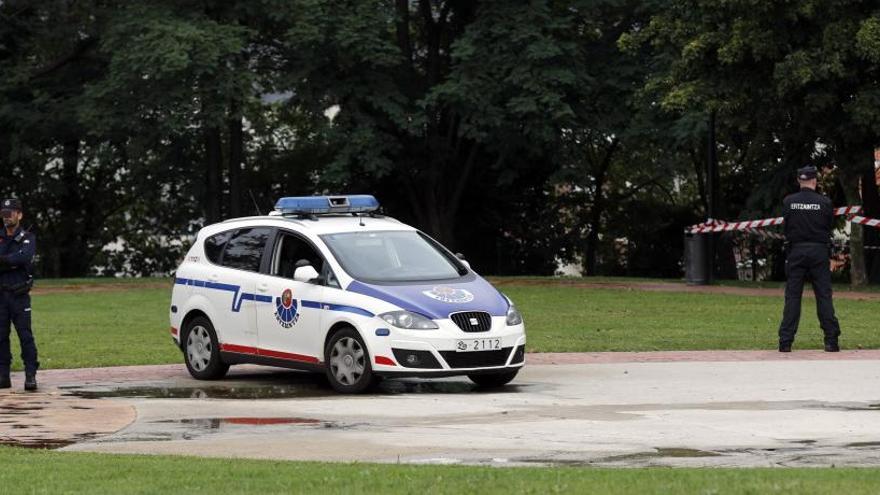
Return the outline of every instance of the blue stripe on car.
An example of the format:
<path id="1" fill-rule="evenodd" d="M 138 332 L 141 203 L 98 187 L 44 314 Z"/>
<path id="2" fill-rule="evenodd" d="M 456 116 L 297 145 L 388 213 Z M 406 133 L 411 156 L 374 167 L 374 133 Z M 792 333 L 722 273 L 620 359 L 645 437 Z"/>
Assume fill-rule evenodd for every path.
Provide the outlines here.
<path id="1" fill-rule="evenodd" d="M 175 284 L 206 288 L 210 289 L 226 291 L 233 293 L 233 301 L 231 310 L 234 312 L 240 312 L 242 301 L 252 301 L 266 303 L 270 303 L 274 300 L 271 296 L 249 293 L 240 293 L 240 286 L 236 285 L 182 278 L 175 278 Z M 302 307 L 306 308 L 319 309 L 334 311 L 348 312 L 364 316 L 371 317 L 375 316 L 373 313 L 357 307 L 312 301 L 301 300 Z"/>
<path id="2" fill-rule="evenodd" d="M 244 301 L 267 302 L 271 302 L 272 298 L 268 296 L 264 296 L 251 293 L 246 293 L 240 292 L 241 287 L 237 285 L 214 282 L 182 278 L 175 278 L 175 284 L 181 285 L 185 285 L 210 289 L 232 292 L 233 296 L 231 310 L 233 312 L 240 312 L 241 306 Z"/>
<path id="3" fill-rule="evenodd" d="M 361 308 L 351 306 L 313 301 L 301 300 L 303 307 L 327 310 L 332 311 L 337 311 L 354 313 L 362 316 L 371 317 L 375 316 L 374 314 Z"/>

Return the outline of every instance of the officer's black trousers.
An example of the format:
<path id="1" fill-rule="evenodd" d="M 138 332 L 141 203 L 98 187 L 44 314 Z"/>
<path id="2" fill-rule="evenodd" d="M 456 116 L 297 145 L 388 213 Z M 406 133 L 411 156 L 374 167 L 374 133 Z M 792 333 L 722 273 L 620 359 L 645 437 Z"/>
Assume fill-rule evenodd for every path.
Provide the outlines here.
<path id="1" fill-rule="evenodd" d="M 21 356 L 26 372 L 31 373 L 36 372 L 39 366 L 37 358 L 37 349 L 31 326 L 31 305 L 29 293 L 16 295 L 6 291 L 0 291 L 0 373 L 9 373 L 12 359 L 10 344 L 10 325 L 14 325 L 20 342 Z"/>
<path id="2" fill-rule="evenodd" d="M 826 244 L 796 244 L 791 246 L 786 261 L 787 282 L 785 292 L 785 303 L 782 322 L 779 329 L 779 344 L 784 345 L 790 345 L 793 341 L 798 328 L 801 310 L 801 300 L 805 278 L 809 277 L 812 283 L 817 307 L 817 313 L 820 325 L 824 333 L 826 342 L 836 342 L 840 332 L 840 327 L 833 308 L 830 265 L 830 249 Z"/>

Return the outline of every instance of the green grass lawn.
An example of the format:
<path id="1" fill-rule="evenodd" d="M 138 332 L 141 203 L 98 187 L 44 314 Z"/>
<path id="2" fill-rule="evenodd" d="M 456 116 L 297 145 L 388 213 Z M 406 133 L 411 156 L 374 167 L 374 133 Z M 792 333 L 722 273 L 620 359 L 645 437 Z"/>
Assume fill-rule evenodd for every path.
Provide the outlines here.
<path id="1" fill-rule="evenodd" d="M 719 294 L 655 292 L 619 289 L 586 289 L 582 288 L 505 286 L 504 291 L 520 308 L 526 321 L 528 337 L 528 350 L 532 352 L 691 350 L 726 349 L 775 349 L 783 304 L 782 297 L 725 295 Z M 877 319 L 878 301 L 836 300 L 835 304 L 843 334 L 841 342 L 844 348 L 880 348 L 880 326 Z M 815 314 L 815 302 L 809 298 L 804 300 L 801 323 L 795 348 L 822 348 L 822 336 Z"/>
<path id="2" fill-rule="evenodd" d="M 709 349 L 773 349 L 776 342 L 776 333 L 782 308 L 782 299 L 777 297 L 692 293 L 651 292 L 621 289 L 606 289 L 510 284 L 502 287 L 523 312 L 526 321 L 529 352 L 690 350 Z M 57 368 L 182 362 L 180 354 L 171 344 L 168 319 L 170 288 L 144 288 L 123 279 L 116 290 L 47 293 L 32 296 L 34 321 L 43 368 Z M 878 301 L 836 300 L 836 306 L 843 331 L 842 344 L 844 348 L 880 348 L 880 326 L 877 321 Z M 821 340 L 812 299 L 805 299 L 801 328 L 795 348 L 820 348 Z M 69 285 L 70 281 L 53 281 L 53 285 Z M 14 353 L 17 357 L 17 339 L 13 336 Z M 151 280 L 154 285 L 168 280 Z"/>
<path id="3" fill-rule="evenodd" d="M 874 494 L 880 491 L 880 469 L 655 469 L 523 468 L 307 463 L 296 462 L 68 453 L 0 447 L 0 486 L 17 493 L 151 494 L 156 493 L 218 494 L 233 493 L 352 493 L 452 494 L 471 493 L 510 495 L 526 493 L 677 494 Z"/>
<path id="4" fill-rule="evenodd" d="M 65 368 L 169 363 L 182 362 L 180 352 L 173 346 L 169 329 L 170 282 L 167 289 L 127 287 L 123 285 L 117 290 L 86 292 L 62 292 L 32 296 L 33 320 L 42 368 Z M 13 352 L 16 369 L 20 369 L 17 340 L 13 335 L 14 347 Z"/>

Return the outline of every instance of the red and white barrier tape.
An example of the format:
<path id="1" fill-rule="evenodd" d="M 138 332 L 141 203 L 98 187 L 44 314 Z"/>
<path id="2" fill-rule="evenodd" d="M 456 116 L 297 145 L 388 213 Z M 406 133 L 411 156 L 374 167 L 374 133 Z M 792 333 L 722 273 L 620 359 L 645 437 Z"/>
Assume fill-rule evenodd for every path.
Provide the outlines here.
<path id="1" fill-rule="evenodd" d="M 880 219 L 878 219 L 856 215 L 855 215 L 850 218 L 850 222 L 862 225 L 866 225 L 872 227 L 880 227 Z"/>
<path id="2" fill-rule="evenodd" d="M 844 207 L 839 207 L 834 209 L 834 213 L 836 216 L 856 214 L 862 211 L 862 206 L 846 206 Z"/>
<path id="3" fill-rule="evenodd" d="M 688 227 L 687 232 L 694 234 L 735 231 L 736 230 L 747 230 L 781 225 L 785 222 L 783 217 L 770 218 L 728 223 L 711 219 L 707 222 Z M 833 209 L 835 216 L 852 215 L 861 212 L 861 206 L 846 206 Z M 865 217 L 852 217 L 855 218 L 867 218 Z M 870 224 L 872 227 L 877 225 Z"/>

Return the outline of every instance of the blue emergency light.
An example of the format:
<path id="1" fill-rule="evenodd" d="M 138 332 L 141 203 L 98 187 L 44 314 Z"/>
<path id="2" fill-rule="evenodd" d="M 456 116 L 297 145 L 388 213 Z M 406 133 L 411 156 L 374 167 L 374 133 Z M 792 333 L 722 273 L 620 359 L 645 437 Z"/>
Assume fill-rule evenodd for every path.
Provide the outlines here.
<path id="1" fill-rule="evenodd" d="M 319 196 L 297 197 L 285 197 L 278 200 L 275 206 L 276 210 L 283 214 L 319 214 L 342 213 L 364 213 L 376 211 L 379 207 L 378 201 L 371 195 L 347 195 L 345 196 Z"/>

